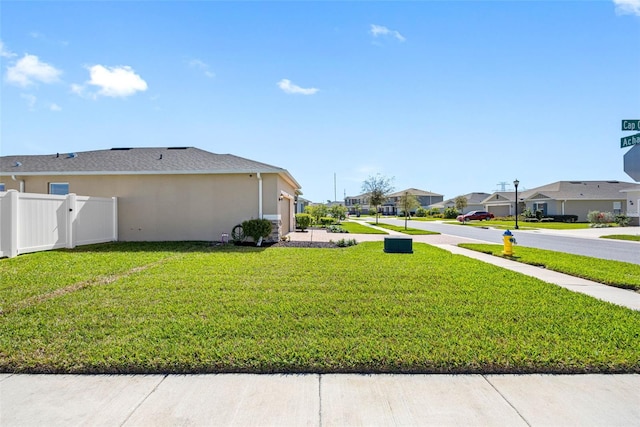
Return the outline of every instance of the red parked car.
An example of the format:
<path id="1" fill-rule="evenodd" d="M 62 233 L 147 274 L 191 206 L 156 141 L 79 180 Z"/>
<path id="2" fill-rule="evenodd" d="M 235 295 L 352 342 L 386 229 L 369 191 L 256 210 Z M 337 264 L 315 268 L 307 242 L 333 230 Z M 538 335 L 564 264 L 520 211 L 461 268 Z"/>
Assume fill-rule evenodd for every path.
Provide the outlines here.
<path id="1" fill-rule="evenodd" d="M 495 217 L 494 216 L 493 214 L 485 211 L 471 211 L 466 214 L 462 215 L 459 215 L 456 219 L 461 222 L 464 222 L 472 220 L 489 220 Z"/>

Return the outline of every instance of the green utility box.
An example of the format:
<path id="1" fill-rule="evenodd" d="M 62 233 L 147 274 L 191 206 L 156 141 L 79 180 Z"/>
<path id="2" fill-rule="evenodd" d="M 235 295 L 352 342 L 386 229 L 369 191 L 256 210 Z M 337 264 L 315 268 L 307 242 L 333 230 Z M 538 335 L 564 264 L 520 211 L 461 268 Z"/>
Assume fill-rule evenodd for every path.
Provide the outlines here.
<path id="1" fill-rule="evenodd" d="M 413 253 L 412 246 L 412 237 L 397 236 L 399 237 L 394 236 L 392 237 L 385 237 L 384 242 L 384 253 Z"/>

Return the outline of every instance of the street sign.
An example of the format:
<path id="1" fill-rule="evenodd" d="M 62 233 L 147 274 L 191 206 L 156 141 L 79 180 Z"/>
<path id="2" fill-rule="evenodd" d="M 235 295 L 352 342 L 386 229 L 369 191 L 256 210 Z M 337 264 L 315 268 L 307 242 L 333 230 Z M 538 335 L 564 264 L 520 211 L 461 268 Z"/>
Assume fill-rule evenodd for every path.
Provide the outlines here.
<path id="1" fill-rule="evenodd" d="M 622 120 L 622 130 L 625 131 L 636 131 L 640 130 L 640 119 L 636 119 L 634 120 Z"/>
<path id="2" fill-rule="evenodd" d="M 636 145 L 629 150 L 624 156 L 624 172 L 626 173 L 637 182 L 640 182 L 640 145 Z"/>
<path id="3" fill-rule="evenodd" d="M 637 133 L 637 134 L 626 137 L 621 138 L 621 148 L 631 147 L 631 146 L 640 144 L 640 133 Z"/>

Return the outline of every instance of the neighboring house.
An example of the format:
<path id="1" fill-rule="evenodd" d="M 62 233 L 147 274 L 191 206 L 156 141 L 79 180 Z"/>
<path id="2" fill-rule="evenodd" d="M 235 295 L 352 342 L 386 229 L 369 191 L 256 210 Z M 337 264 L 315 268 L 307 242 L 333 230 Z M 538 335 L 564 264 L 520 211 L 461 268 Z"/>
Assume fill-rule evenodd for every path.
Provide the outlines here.
<path id="1" fill-rule="evenodd" d="M 407 192 L 415 196 L 418 200 L 421 207 L 425 208 L 434 203 L 442 202 L 443 195 L 426 191 L 412 188 L 389 194 L 386 202 L 379 207 L 380 212 L 386 215 L 397 215 L 401 210 L 398 206 L 400 198 Z M 373 213 L 373 207 L 369 205 L 369 201 L 370 193 L 366 193 L 355 196 L 345 197 L 345 204 L 350 214 L 355 214 L 358 206 L 360 207 L 361 213 L 366 214 Z"/>
<path id="2" fill-rule="evenodd" d="M 495 217 L 504 217 L 516 214 L 515 213 L 515 192 L 495 192 L 482 201 L 483 208 L 482 209 L 494 214 Z M 518 213 L 522 212 L 524 208 L 522 192 L 519 192 L 518 197 L 520 200 L 520 204 L 518 208 Z"/>
<path id="3" fill-rule="evenodd" d="M 266 164 L 228 154 L 216 154 L 192 147 L 170 147 L 166 148 L 120 148 L 64 154 L 11 156 L 0 157 L 0 182 L 6 190 L 16 189 L 22 192 L 58 194 L 74 193 L 79 195 L 118 198 L 118 240 L 131 241 L 221 240 L 222 233 L 231 233 L 233 226 L 253 218 L 270 219 L 274 225 L 273 239 L 294 230 L 295 197 L 301 187 L 287 170 Z"/>
<path id="4" fill-rule="evenodd" d="M 629 187 L 621 190 L 622 193 L 626 195 L 627 203 L 627 216 L 629 217 L 630 221 L 629 225 L 640 226 L 640 186 L 636 186 L 634 187 Z"/>
<path id="5" fill-rule="evenodd" d="M 627 191 L 631 195 L 636 189 L 640 189 L 640 184 L 617 181 L 559 181 L 553 183 L 527 190 L 518 193 L 518 214 L 527 209 L 534 211 L 541 211 L 543 216 L 550 215 L 577 215 L 580 222 L 587 221 L 587 215 L 589 211 L 603 211 L 626 215 L 629 203 L 623 191 Z M 515 214 L 515 192 L 496 192 L 483 201 L 485 209 L 497 216 L 506 216 Z"/>
<path id="6" fill-rule="evenodd" d="M 480 192 L 472 192 L 461 196 L 467 198 L 467 206 L 464 208 L 462 213 L 467 213 L 474 210 L 486 210 L 483 201 L 491 194 Z M 448 199 L 442 202 L 433 204 L 427 207 L 430 209 L 439 209 L 441 213 L 448 208 L 455 208 L 455 199 L 460 196 L 456 196 L 456 198 Z"/>
<path id="7" fill-rule="evenodd" d="M 443 195 L 413 188 L 409 188 L 395 193 L 389 194 L 387 201 L 382 206 L 382 213 L 385 215 L 396 215 L 401 213 L 402 209 L 400 206 L 401 197 L 407 193 L 416 197 L 421 207 L 426 209 L 430 205 L 444 201 L 443 200 Z M 415 214 L 415 209 L 409 213 Z"/>
<path id="8" fill-rule="evenodd" d="M 311 201 L 310 201 L 299 196 L 298 196 L 296 200 L 295 214 L 296 213 L 304 213 L 307 206 L 311 205 Z"/>
<path id="9" fill-rule="evenodd" d="M 348 210 L 349 214 L 356 214 L 359 206 L 361 214 L 369 214 L 370 207 L 369 202 L 370 193 L 365 193 L 360 195 L 354 196 L 345 197 L 345 206 Z"/>

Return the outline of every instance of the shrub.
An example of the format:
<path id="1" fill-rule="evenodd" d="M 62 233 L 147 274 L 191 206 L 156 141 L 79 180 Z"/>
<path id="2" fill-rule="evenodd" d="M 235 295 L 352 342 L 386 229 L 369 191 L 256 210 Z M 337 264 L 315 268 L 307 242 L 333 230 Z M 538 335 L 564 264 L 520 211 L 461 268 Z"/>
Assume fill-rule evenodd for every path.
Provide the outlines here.
<path id="1" fill-rule="evenodd" d="M 577 222 L 579 216 L 575 215 L 547 215 L 547 218 L 551 218 L 556 222 L 561 222 L 570 223 Z"/>
<path id="2" fill-rule="evenodd" d="M 354 239 L 341 239 L 337 241 L 336 244 L 339 247 L 344 247 L 353 246 L 357 244 L 356 240 Z"/>
<path id="3" fill-rule="evenodd" d="M 428 215 L 431 216 L 441 217 L 442 214 L 438 208 L 432 208 L 428 211 Z"/>
<path id="4" fill-rule="evenodd" d="M 320 218 L 319 219 L 319 223 L 321 226 L 325 226 L 325 227 L 334 223 L 335 221 L 336 223 L 336 219 L 332 217 L 322 217 Z"/>
<path id="5" fill-rule="evenodd" d="M 444 210 L 444 218 L 447 219 L 454 219 L 459 215 L 458 210 L 452 207 L 449 207 Z"/>
<path id="6" fill-rule="evenodd" d="M 348 233 L 348 231 L 342 227 L 337 225 L 331 225 L 327 227 L 327 231 L 329 232 L 336 233 Z"/>
<path id="7" fill-rule="evenodd" d="M 311 224 L 313 219 L 311 215 L 306 213 L 299 213 L 295 215 L 296 228 L 300 229 L 303 231 L 308 228 L 309 228 Z"/>
<path id="8" fill-rule="evenodd" d="M 623 214 L 617 214 L 614 219 L 615 223 L 616 223 L 620 226 L 624 227 L 628 225 L 630 221 L 630 218 Z"/>
<path id="9" fill-rule="evenodd" d="M 415 216 L 418 217 L 425 217 L 428 215 L 429 211 L 428 211 L 424 208 L 420 207 L 416 209 Z"/>
<path id="10" fill-rule="evenodd" d="M 262 239 L 269 237 L 272 231 L 272 224 L 270 220 L 264 219 L 252 219 L 243 222 L 242 227 L 245 236 L 249 236 L 253 239 L 257 246 L 260 246 Z"/>
<path id="11" fill-rule="evenodd" d="M 591 227 L 605 227 L 614 222 L 615 222 L 615 216 L 610 212 L 602 212 L 595 210 L 597 211 L 592 211 L 588 212 L 587 217 Z"/>

